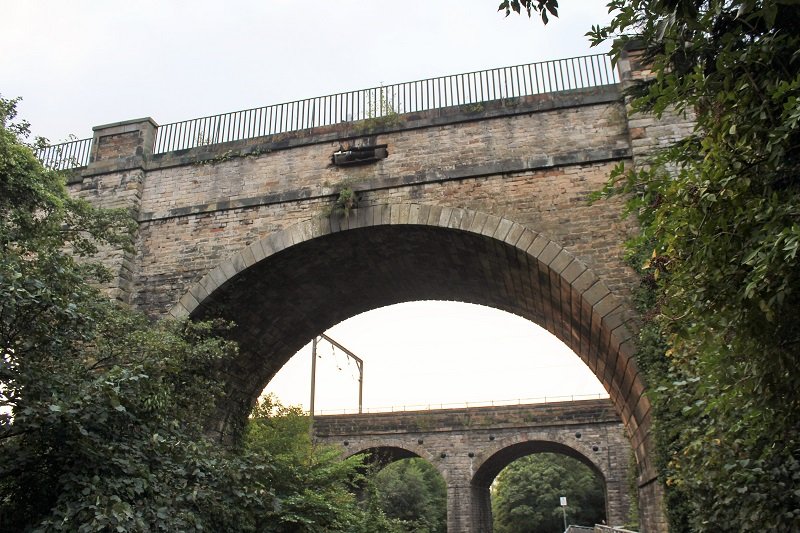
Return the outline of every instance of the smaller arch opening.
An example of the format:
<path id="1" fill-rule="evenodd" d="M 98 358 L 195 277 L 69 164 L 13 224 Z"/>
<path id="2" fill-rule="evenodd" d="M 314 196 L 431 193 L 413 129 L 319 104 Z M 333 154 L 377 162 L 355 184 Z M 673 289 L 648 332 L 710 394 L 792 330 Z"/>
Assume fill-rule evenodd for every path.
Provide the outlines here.
<path id="1" fill-rule="evenodd" d="M 583 464 L 602 480 L 603 474 L 594 462 L 576 449 L 558 442 L 542 441 L 526 441 L 504 447 L 486 459 L 481 465 L 473 477 L 473 484 L 482 487 L 490 487 L 501 471 L 518 459 L 528 456 L 545 453 L 562 455 L 573 459 Z"/>
<path id="2" fill-rule="evenodd" d="M 365 463 L 375 467 L 377 469 L 381 469 L 393 463 L 406 459 L 419 458 L 419 455 L 412 451 L 399 447 L 388 446 L 375 447 L 369 448 L 350 454 L 353 455 L 356 453 L 366 456 Z"/>
<path id="3" fill-rule="evenodd" d="M 364 506 L 372 508 L 380 508 L 385 516 L 391 519 L 402 520 L 407 531 L 424 531 L 430 533 L 447 533 L 447 491 L 445 479 L 436 467 L 413 451 L 400 446 L 382 445 L 362 448 L 355 447 L 346 451 L 346 456 L 361 455 L 365 456 L 363 475 L 356 484 L 357 496 Z"/>
<path id="4" fill-rule="evenodd" d="M 408 525 L 408 531 L 425 531 L 431 533 L 447 533 L 447 490 L 444 478 L 432 464 L 420 457 L 410 457 L 391 462 L 371 474 L 368 482 L 373 491 L 373 496 L 386 516 L 402 520 Z"/>
<path id="5" fill-rule="evenodd" d="M 606 522 L 606 503 L 605 484 L 599 472 L 574 456 L 552 451 L 535 453 L 517 458 L 503 468 L 492 482 L 490 492 L 492 515 L 492 532 L 499 533 L 562 531 L 567 524 L 590 527 Z"/>

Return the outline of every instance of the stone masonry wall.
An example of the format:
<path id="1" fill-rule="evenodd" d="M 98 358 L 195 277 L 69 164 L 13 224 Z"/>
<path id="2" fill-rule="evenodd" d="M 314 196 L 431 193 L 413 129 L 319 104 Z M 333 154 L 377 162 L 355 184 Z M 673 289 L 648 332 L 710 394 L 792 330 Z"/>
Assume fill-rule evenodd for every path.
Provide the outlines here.
<path id="1" fill-rule="evenodd" d="M 630 103 L 630 98 L 626 98 L 626 107 L 630 132 L 632 154 L 637 167 L 646 166 L 649 159 L 659 151 L 686 137 L 692 132 L 695 123 L 693 114 L 690 109 L 678 114 L 675 110 L 668 110 L 660 117 L 656 117 L 650 114 L 634 113 Z M 641 50 L 632 49 L 623 53 L 620 62 L 621 81 L 624 88 L 628 88 L 635 84 L 653 78 L 653 73 L 648 65 L 643 62 Z"/>
<path id="2" fill-rule="evenodd" d="M 618 203 L 599 202 L 590 207 L 587 197 L 603 185 L 614 163 L 628 156 L 626 122 L 618 94 L 611 92 L 601 101 L 589 105 L 515 114 L 478 120 L 404 129 L 346 139 L 309 137 L 303 145 L 277 150 L 268 143 L 249 148 L 245 157 L 237 157 L 235 147 L 220 147 L 211 160 L 192 159 L 190 153 L 156 155 L 150 162 L 141 189 L 140 232 L 137 248 L 137 280 L 133 302 L 150 313 L 164 314 L 195 280 L 221 261 L 256 240 L 296 223 L 329 212 L 339 188 L 347 185 L 358 192 L 360 206 L 392 202 L 414 202 L 468 208 L 513 219 L 559 241 L 623 295 L 631 285 L 631 273 L 621 259 L 621 245 L 629 231 L 628 223 L 620 218 Z M 343 145 L 355 143 L 387 144 L 389 157 L 373 165 L 344 168 L 332 166 L 331 155 Z"/>
<path id="3" fill-rule="evenodd" d="M 590 400 L 576 402 L 376 414 L 319 416 L 314 418 L 314 433 L 317 441 L 341 447 L 345 456 L 366 451 L 379 452 L 384 449 L 403 450 L 398 456 L 418 456 L 428 461 L 442 474 L 448 489 L 448 533 L 491 532 L 491 511 L 489 486 L 500 470 L 521 456 L 539 452 L 556 452 L 572 456 L 587 464 L 602 477 L 606 488 L 607 522 L 621 526 L 627 518 L 630 503 L 627 472 L 631 449 L 618 416 L 609 400 Z"/>
<path id="4" fill-rule="evenodd" d="M 612 162 L 577 165 L 517 173 L 371 189 L 374 182 L 356 185 L 360 206 L 419 201 L 432 205 L 469 208 L 515 220 L 560 242 L 608 282 L 610 287 L 626 294 L 631 282 L 631 273 L 623 263 L 621 242 L 628 230 L 627 222 L 620 219 L 617 202 L 610 208 L 605 201 L 593 206 L 586 205 L 589 194 L 602 186 L 613 166 Z M 142 308 L 159 314 L 167 311 L 187 289 L 189 285 L 232 253 L 271 233 L 329 211 L 333 198 L 325 196 L 301 201 L 209 212 L 200 214 L 149 221 L 141 224 L 138 253 L 139 279 L 135 303 Z"/>

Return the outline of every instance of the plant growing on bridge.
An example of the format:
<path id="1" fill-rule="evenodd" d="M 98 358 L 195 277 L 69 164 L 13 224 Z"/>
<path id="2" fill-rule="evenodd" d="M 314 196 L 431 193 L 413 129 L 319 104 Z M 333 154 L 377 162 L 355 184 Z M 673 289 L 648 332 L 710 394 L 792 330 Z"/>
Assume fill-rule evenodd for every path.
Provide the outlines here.
<path id="1" fill-rule="evenodd" d="M 348 186 L 346 186 L 339 191 L 335 204 L 336 209 L 341 211 L 345 217 L 349 217 L 350 211 L 357 206 L 357 196 L 353 189 Z"/>
<path id="2" fill-rule="evenodd" d="M 674 531 L 793 531 L 800 530 L 800 494 L 796 489 L 800 471 L 800 399 L 795 384 L 800 375 L 800 328 L 795 316 L 800 303 L 800 59 L 800 4 L 791 0 L 612 0 L 607 4 L 616 14 L 610 25 L 591 29 L 594 43 L 615 37 L 614 54 L 635 39 L 645 48 L 645 60 L 652 64 L 653 78 L 635 89 L 634 110 L 659 115 L 688 110 L 697 118 L 694 133 L 662 152 L 649 169 L 615 174 L 610 190 L 630 194 L 630 210 L 639 217 L 642 235 L 632 246 L 651 296 L 647 326 L 642 329 L 639 360 L 646 368 L 657 411 L 657 421 L 669 488 L 671 521 Z M 557 8 L 556 0 L 523 0 L 503 3 L 500 8 L 543 12 Z"/>
<path id="3" fill-rule="evenodd" d="M 327 217 L 332 215 L 341 216 L 348 218 L 352 210 L 356 208 L 358 204 L 358 195 L 349 184 L 350 180 L 344 180 L 338 187 L 335 200 L 332 205 L 322 210 L 322 215 Z"/>
<path id="4" fill-rule="evenodd" d="M 362 130 L 366 132 L 389 127 L 399 124 L 400 121 L 399 114 L 396 109 L 394 100 L 386 88 L 380 87 L 376 96 L 375 100 L 371 100 L 372 96 L 371 91 L 369 94 L 370 100 L 368 103 L 367 116 L 362 123 Z"/>

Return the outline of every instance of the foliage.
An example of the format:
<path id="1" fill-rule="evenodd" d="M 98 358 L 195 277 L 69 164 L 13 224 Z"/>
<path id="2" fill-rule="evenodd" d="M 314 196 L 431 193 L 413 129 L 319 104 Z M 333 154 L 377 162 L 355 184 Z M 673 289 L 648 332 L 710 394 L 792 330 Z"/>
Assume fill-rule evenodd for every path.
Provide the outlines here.
<path id="1" fill-rule="evenodd" d="M 548 12 L 553 16 L 558 16 L 558 0 L 503 0 L 499 6 L 498 10 L 505 10 L 507 17 L 513 11 L 519 14 L 524 8 L 530 18 L 533 13 L 538 13 L 543 23 L 547 24 L 549 20 Z"/>
<path id="2" fill-rule="evenodd" d="M 0 352 L 2 356 L 0 398 L 0 529 L 7 531 L 183 530 L 222 522 L 210 514 L 232 503 L 245 504 L 231 489 L 230 476 L 238 473 L 235 462 L 202 436 L 203 423 L 212 409 L 220 388 L 213 369 L 236 349 L 214 335 L 216 325 L 168 323 L 153 326 L 141 316 L 120 308 L 86 282 L 105 278 L 104 268 L 87 260 L 75 261 L 76 255 L 90 256 L 100 245 L 129 245 L 131 221 L 123 211 L 98 211 L 66 194 L 60 174 L 43 169 L 24 140 L 28 125 L 12 123 L 16 101 L 0 100 L 3 113 L 0 132 Z"/>
<path id="3" fill-rule="evenodd" d="M 269 451 L 273 456 L 284 456 L 298 461 L 303 460 L 311 454 L 313 450 L 311 438 L 311 420 L 300 406 L 285 406 L 272 393 L 261 397 L 251 413 L 245 440 L 250 445 L 257 445 Z"/>
<path id="4" fill-rule="evenodd" d="M 374 101 L 372 90 L 368 95 L 367 112 L 367 116 L 362 122 L 359 129 L 366 133 L 367 132 L 393 127 L 400 123 L 400 118 L 395 105 L 394 99 L 389 89 L 382 87 L 381 86 Z"/>
<path id="5" fill-rule="evenodd" d="M 213 335 L 214 325 L 169 323 L 153 326 L 142 317 L 116 306 L 85 281 L 103 275 L 103 269 L 88 262 L 78 262 L 63 250 L 90 255 L 99 244 L 127 244 L 124 213 L 95 211 L 86 204 L 68 197 L 58 175 L 44 169 L 18 137 L 26 128 L 8 127 L 13 114 L 13 102 L 3 101 L 7 112 L 0 133 L 0 181 L 3 192 L 0 214 L 0 346 L 2 355 L 0 409 L 3 413 L 0 428 L 0 528 L 5 531 L 62 531 L 188 529 L 204 521 L 203 511 L 230 491 L 203 477 L 217 469 L 218 455 L 202 437 L 202 424 L 212 410 L 219 387 L 211 368 L 235 351 L 233 346 Z"/>
<path id="6" fill-rule="evenodd" d="M 339 190 L 338 195 L 334 204 L 333 212 L 343 214 L 345 218 L 348 218 L 352 210 L 357 207 L 358 201 L 358 196 L 354 190 L 348 185 L 346 185 Z"/>
<path id="7" fill-rule="evenodd" d="M 43 168 L 25 141 L 28 125 L 12 123 L 16 101 L 0 100 L 0 348 L 0 531 L 110 531 L 125 532 L 202 530 L 295 532 L 304 531 L 374 532 L 373 525 L 391 532 L 393 525 L 375 507 L 362 510 L 349 490 L 358 473 L 358 457 L 342 463 L 335 452 L 312 448 L 306 424 L 293 409 L 261 405 L 258 413 L 271 412 L 271 421 L 253 421 L 246 441 L 227 447 L 205 434 L 223 390 L 220 369 L 236 352 L 236 346 L 222 338 L 227 324 L 166 321 L 154 324 L 141 315 L 117 305 L 87 282 L 104 278 L 106 271 L 89 257 L 101 246 L 129 246 L 131 222 L 124 212 L 97 210 L 67 195 L 60 175 Z"/>
<path id="8" fill-rule="evenodd" d="M 258 461 L 268 461 L 271 466 L 267 483 L 274 498 L 272 510 L 266 514 L 257 531 L 266 532 L 313 531 L 366 533 L 375 531 L 396 532 L 397 522 L 388 519 L 377 506 L 360 505 L 354 494 L 363 482 L 363 458 L 357 455 L 341 461 L 339 449 L 314 446 L 310 436 L 310 418 L 298 407 L 285 407 L 270 395 L 262 399 L 255 409 L 245 437 L 245 450 Z"/>
<path id="9" fill-rule="evenodd" d="M 446 515 L 446 485 L 440 473 L 428 462 L 419 458 L 410 458 L 391 463 L 377 472 L 372 478 L 381 508 L 387 516 L 401 520 L 405 523 L 402 531 L 412 531 L 418 533 L 445 533 L 447 524 Z"/>
<path id="10" fill-rule="evenodd" d="M 66 194 L 61 176 L 56 172 L 44 170 L 32 151 L 36 146 L 25 141 L 29 134 L 29 123 L 14 121 L 18 99 L 6 100 L 0 97 L 0 214 L 4 217 L 0 221 L 0 251 L 20 258 L 32 253 L 41 254 L 44 250 L 55 256 L 47 259 L 52 262 L 72 263 L 72 259 L 60 253 L 62 247 L 69 246 L 74 254 L 84 256 L 96 253 L 98 242 L 118 246 L 131 246 L 130 233 L 133 229 L 133 221 L 121 210 L 92 210 L 87 202 L 70 197 Z M 88 274 L 90 269 L 84 269 L 82 274 Z"/>
<path id="11" fill-rule="evenodd" d="M 641 266 L 655 285 L 654 317 L 642 334 L 665 340 L 665 356 L 649 358 L 656 361 L 653 383 L 659 390 L 655 400 L 662 419 L 658 437 L 669 456 L 665 468 L 673 530 L 734 531 L 755 529 L 784 531 L 800 529 L 800 493 L 796 489 L 800 473 L 800 402 L 793 382 L 800 376 L 799 329 L 793 315 L 800 302 L 797 250 L 800 237 L 800 158 L 797 150 L 800 145 L 800 6 L 795 2 L 650 2 L 612 2 L 621 10 L 608 29 L 595 31 L 596 39 L 607 37 L 610 31 L 636 30 L 657 76 L 638 90 L 637 110 L 661 114 L 687 109 L 696 115 L 694 134 L 662 153 L 649 170 L 625 174 L 620 189 L 632 194 L 631 207 L 639 216 L 643 235 L 634 246 L 651 253 Z"/>
<path id="12" fill-rule="evenodd" d="M 794 0 L 611 0 L 607 6 L 616 13 L 608 27 L 594 27 L 589 34 L 595 43 L 614 38 L 614 55 L 637 40 L 644 49 L 644 60 L 652 65 L 653 78 L 634 89 L 633 109 L 660 117 L 686 111 L 697 120 L 693 133 L 658 155 L 647 169 L 617 173 L 610 189 L 630 195 L 630 209 L 639 217 L 641 236 L 632 246 L 651 296 L 638 359 L 646 367 L 656 410 L 656 422 L 668 492 L 671 527 L 676 531 L 800 531 L 800 397 L 795 390 L 800 371 L 800 328 L 795 317 L 800 301 L 800 271 L 797 254 L 800 241 L 800 4 Z"/>
<path id="13" fill-rule="evenodd" d="M 601 523 L 605 516 L 604 490 L 601 479 L 585 465 L 575 459 L 560 454 L 542 453 L 523 457 L 513 462 L 499 474 L 492 488 L 492 504 L 495 532 L 500 533 L 542 533 L 563 530 L 563 512 L 560 506 L 560 496 L 567 496 L 567 523 L 578 525 L 592 525 Z"/>

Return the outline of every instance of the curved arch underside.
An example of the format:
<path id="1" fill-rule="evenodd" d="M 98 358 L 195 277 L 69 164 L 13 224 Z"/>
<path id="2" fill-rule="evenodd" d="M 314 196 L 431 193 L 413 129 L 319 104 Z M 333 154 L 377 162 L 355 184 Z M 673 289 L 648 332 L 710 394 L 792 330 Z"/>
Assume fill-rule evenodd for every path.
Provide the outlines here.
<path id="1" fill-rule="evenodd" d="M 589 467 L 605 484 L 607 475 L 599 465 L 574 448 L 555 441 L 537 441 L 533 440 L 519 443 L 502 448 L 484 461 L 474 474 L 472 482 L 475 486 L 489 487 L 500 472 L 514 461 L 525 456 L 541 453 L 554 453 L 567 456 L 577 460 Z"/>
<path id="2" fill-rule="evenodd" d="M 234 338 L 240 345 L 241 355 L 230 369 L 229 393 L 220 428 L 230 427 L 231 420 L 246 416 L 258 395 L 279 369 L 314 336 L 347 318 L 383 306 L 417 300 L 451 300 L 488 306 L 523 316 L 548 330 L 579 355 L 606 387 L 629 433 L 641 467 L 649 422 L 649 406 L 633 357 L 632 336 L 625 324 L 630 316 L 625 307 L 591 271 L 558 244 L 514 222 L 466 210 L 407 205 L 369 207 L 353 211 L 348 219 L 315 219 L 280 232 L 254 244 L 210 272 L 184 296 L 172 312 L 174 316 L 221 317 L 235 322 Z"/>

